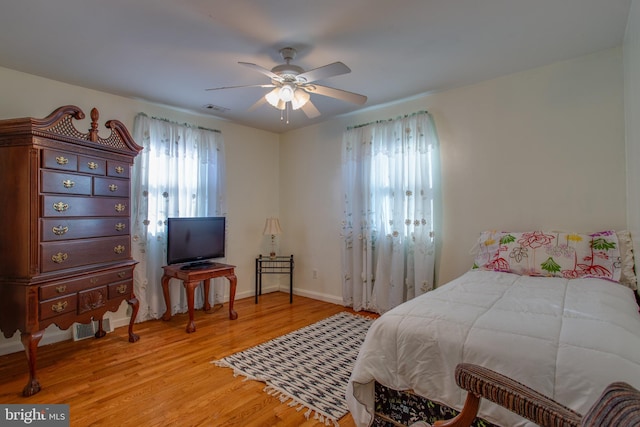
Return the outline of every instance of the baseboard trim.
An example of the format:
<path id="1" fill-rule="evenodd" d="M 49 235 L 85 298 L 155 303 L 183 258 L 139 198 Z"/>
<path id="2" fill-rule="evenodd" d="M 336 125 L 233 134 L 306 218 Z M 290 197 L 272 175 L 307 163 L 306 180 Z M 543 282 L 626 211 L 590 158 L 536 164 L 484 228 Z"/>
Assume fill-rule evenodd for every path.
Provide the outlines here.
<path id="1" fill-rule="evenodd" d="M 342 299 L 343 298 L 338 298 L 334 296 L 319 293 L 302 289 L 294 289 L 294 295 L 298 295 L 309 298 L 322 301 L 339 305 L 344 305 Z M 288 287 L 280 287 L 279 291 L 288 293 L 289 289 Z"/>
<path id="2" fill-rule="evenodd" d="M 61 330 L 53 325 L 46 329 L 43 337 L 39 344 L 41 346 L 73 339 L 72 328 L 65 330 Z M 5 340 L 0 339 L 0 355 L 4 355 L 24 351 L 19 332 L 17 332 L 12 338 Z M 343 305 L 342 299 L 311 291 L 298 289 L 294 289 L 294 296 L 297 295 L 339 305 Z M 129 326 L 130 316 L 111 312 L 107 314 L 109 317 L 113 328 Z M 263 294 L 274 292 L 289 292 L 289 286 L 275 286 L 263 287 Z M 236 300 L 255 297 L 254 289 L 242 292 L 236 294 Z M 228 303 L 230 296 L 224 295 L 224 303 Z"/>
<path id="3" fill-rule="evenodd" d="M 46 330 L 38 346 L 41 347 L 45 345 L 72 339 L 72 328 L 65 330 L 61 330 L 56 327 L 48 327 Z M 21 336 L 20 332 L 16 332 L 13 337 L 0 344 L 0 355 L 4 355 L 19 352 L 25 351 L 20 338 Z"/>

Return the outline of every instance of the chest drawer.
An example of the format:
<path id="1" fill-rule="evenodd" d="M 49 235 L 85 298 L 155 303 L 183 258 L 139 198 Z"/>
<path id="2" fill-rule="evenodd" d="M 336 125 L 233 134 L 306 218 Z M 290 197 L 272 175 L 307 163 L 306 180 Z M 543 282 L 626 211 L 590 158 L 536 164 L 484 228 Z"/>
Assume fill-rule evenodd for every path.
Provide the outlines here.
<path id="1" fill-rule="evenodd" d="M 69 219 L 41 219 L 41 231 L 42 241 L 54 241 L 96 237 L 125 235 L 129 235 L 129 218 L 114 218 Z"/>
<path id="2" fill-rule="evenodd" d="M 122 180 L 114 178 L 94 177 L 94 183 L 93 194 L 97 196 L 126 197 L 128 197 L 130 188 L 129 184 L 129 180 L 124 179 Z"/>
<path id="3" fill-rule="evenodd" d="M 88 176 L 71 174 L 63 172 L 59 172 L 43 170 L 41 173 L 41 192 L 46 193 L 75 194 L 80 195 L 91 195 L 92 185 L 92 178 Z"/>
<path id="4" fill-rule="evenodd" d="M 77 171 L 78 159 L 77 155 L 69 153 L 52 150 L 48 150 L 44 149 L 42 153 L 42 167 L 44 168 L 71 171 Z"/>
<path id="5" fill-rule="evenodd" d="M 130 165 L 126 163 L 115 161 L 107 161 L 107 175 L 110 176 L 124 178 L 130 178 Z"/>
<path id="6" fill-rule="evenodd" d="M 102 307 L 106 304 L 107 298 L 107 286 L 102 286 L 104 287 L 94 288 L 78 292 L 78 314 L 80 314 L 97 309 Z"/>
<path id="7" fill-rule="evenodd" d="M 133 288 L 133 280 L 129 280 L 110 284 L 108 287 L 108 298 L 111 299 L 126 296 L 128 297 L 132 292 Z"/>
<path id="8" fill-rule="evenodd" d="M 128 235 L 121 237 L 112 237 L 60 242 L 47 242 L 41 243 L 41 271 L 46 272 L 54 271 L 92 264 L 97 264 L 105 262 L 114 261 L 125 260 L 130 258 L 130 240 Z"/>
<path id="9" fill-rule="evenodd" d="M 43 216 L 48 217 L 96 216 L 121 216 L 125 217 L 129 216 L 129 200 L 125 198 L 83 197 L 75 196 L 51 196 L 47 195 L 42 197 L 42 206 Z"/>
<path id="10" fill-rule="evenodd" d="M 106 160 L 102 159 L 82 156 L 78 156 L 78 171 L 95 175 L 106 175 Z"/>
<path id="11" fill-rule="evenodd" d="M 74 294 L 39 302 L 40 318 L 42 320 L 51 318 L 62 314 L 76 311 L 77 307 L 77 294 Z"/>
<path id="12" fill-rule="evenodd" d="M 75 293 L 87 289 L 112 284 L 117 282 L 128 281 L 132 282 L 133 272 L 133 267 L 128 267 L 104 273 L 99 273 L 89 276 L 73 279 L 60 281 L 55 283 L 45 285 L 40 287 L 39 291 L 41 300 L 45 300 Z"/>

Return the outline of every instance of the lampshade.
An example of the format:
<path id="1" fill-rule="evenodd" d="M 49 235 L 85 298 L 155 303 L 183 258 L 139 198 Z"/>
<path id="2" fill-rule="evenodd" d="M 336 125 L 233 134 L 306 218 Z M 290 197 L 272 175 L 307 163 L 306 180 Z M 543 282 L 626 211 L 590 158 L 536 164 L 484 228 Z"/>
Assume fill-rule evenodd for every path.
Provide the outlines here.
<path id="1" fill-rule="evenodd" d="M 301 89 L 299 89 L 295 91 L 293 99 L 291 101 L 293 110 L 296 110 L 300 108 L 307 103 L 307 102 L 310 98 L 310 94 L 305 91 Z"/>
<path id="2" fill-rule="evenodd" d="M 287 83 L 285 83 L 280 87 L 279 92 L 279 99 L 285 102 L 288 102 L 292 100 L 294 96 L 295 89 L 291 84 Z"/>
<path id="3" fill-rule="evenodd" d="M 286 102 L 282 101 L 279 96 L 280 88 L 276 88 L 271 91 L 265 95 L 265 98 L 269 104 L 281 110 L 284 110 L 286 106 Z"/>
<path id="4" fill-rule="evenodd" d="M 272 217 L 266 219 L 265 227 L 264 228 L 263 235 L 277 235 L 282 233 L 282 230 L 279 223 L 279 219 L 277 218 Z"/>

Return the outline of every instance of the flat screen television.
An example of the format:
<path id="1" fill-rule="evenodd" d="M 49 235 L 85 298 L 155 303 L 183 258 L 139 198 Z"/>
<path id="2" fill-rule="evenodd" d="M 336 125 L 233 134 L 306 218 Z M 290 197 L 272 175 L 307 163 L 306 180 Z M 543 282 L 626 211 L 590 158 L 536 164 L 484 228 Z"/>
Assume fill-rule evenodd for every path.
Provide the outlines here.
<path id="1" fill-rule="evenodd" d="M 212 264 L 211 260 L 225 257 L 225 217 L 176 217 L 167 219 L 167 264 L 178 264 L 185 263 L 183 269 L 208 267 Z"/>

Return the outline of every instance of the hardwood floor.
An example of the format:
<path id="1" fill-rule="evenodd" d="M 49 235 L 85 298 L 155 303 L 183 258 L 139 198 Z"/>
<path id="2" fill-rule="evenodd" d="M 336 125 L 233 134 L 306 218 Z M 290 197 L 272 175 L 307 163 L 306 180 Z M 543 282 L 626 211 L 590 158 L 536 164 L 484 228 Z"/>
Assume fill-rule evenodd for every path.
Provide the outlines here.
<path id="1" fill-rule="evenodd" d="M 22 397 L 21 392 L 28 378 L 25 352 L 0 356 L 0 403 L 14 403 L 50 404 L 65 403 L 70 405 L 71 426 L 244 426 L 289 426 L 322 427 L 324 423 L 305 419 L 304 411 L 298 411 L 263 392 L 264 383 L 233 376 L 233 370 L 215 366 L 210 362 L 297 329 L 342 311 L 351 311 L 345 307 L 297 296 L 290 306 L 288 294 L 276 292 L 261 296 L 259 304 L 254 304 L 253 297 L 236 301 L 237 320 L 228 320 L 228 305 L 210 314 L 196 311 L 196 332 L 188 335 L 184 330 L 188 319 L 186 314 L 175 315 L 169 322 L 159 320 L 140 323 L 134 329 L 140 336 L 140 342 L 128 343 L 127 327 L 119 328 L 102 339 L 88 339 L 76 342 L 68 341 L 39 347 L 37 362 L 42 391 L 31 397 Z M 340 427 L 354 427 L 352 417 L 348 415 L 340 420 Z"/>

